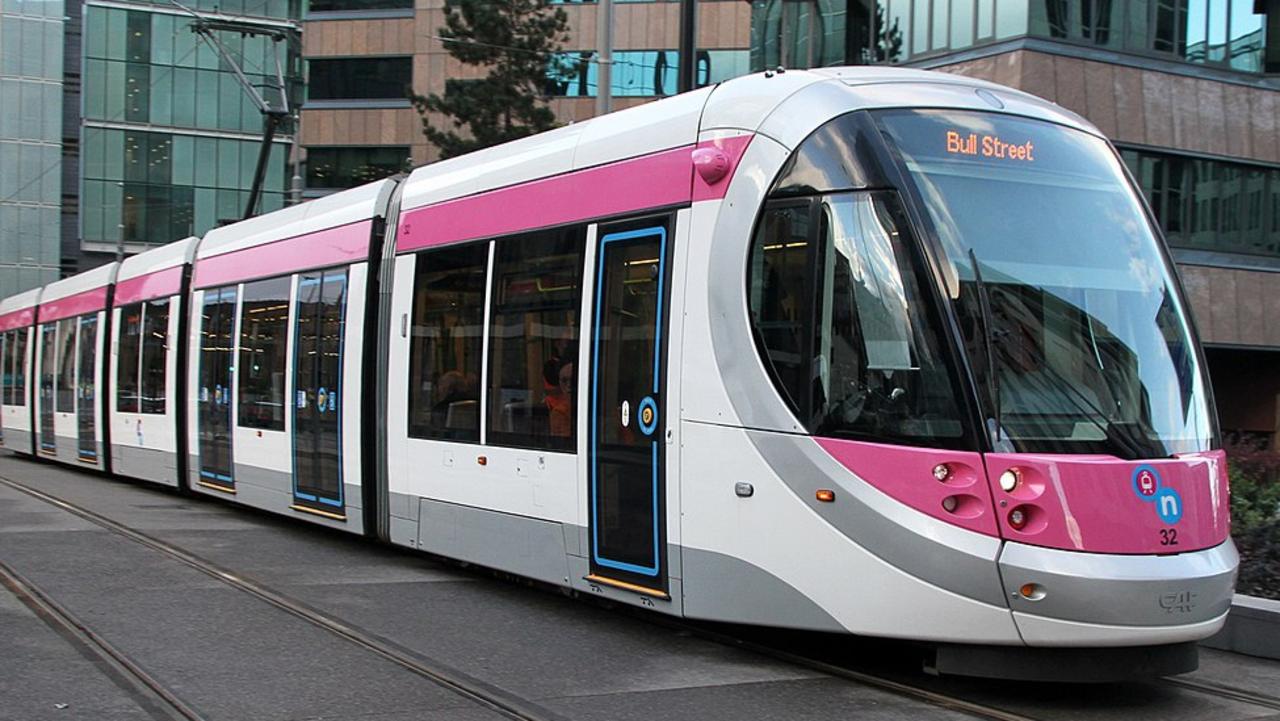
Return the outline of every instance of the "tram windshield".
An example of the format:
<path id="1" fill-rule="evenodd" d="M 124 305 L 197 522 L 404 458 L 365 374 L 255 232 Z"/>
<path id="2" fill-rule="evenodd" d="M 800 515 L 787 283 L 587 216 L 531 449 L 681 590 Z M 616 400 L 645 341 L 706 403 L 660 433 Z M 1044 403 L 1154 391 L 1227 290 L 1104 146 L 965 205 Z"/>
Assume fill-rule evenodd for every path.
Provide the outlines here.
<path id="1" fill-rule="evenodd" d="M 1208 449 L 1213 431 L 1204 375 L 1191 340 L 1187 317 L 1143 209 L 1109 145 L 1097 137 L 1050 123 L 988 113 L 948 111 L 892 111 L 878 116 L 892 144 L 896 145 L 944 251 L 950 289 L 972 366 L 982 390 L 988 429 L 998 450 L 1029 452 L 1108 453 L 1127 458 L 1160 457 Z"/>

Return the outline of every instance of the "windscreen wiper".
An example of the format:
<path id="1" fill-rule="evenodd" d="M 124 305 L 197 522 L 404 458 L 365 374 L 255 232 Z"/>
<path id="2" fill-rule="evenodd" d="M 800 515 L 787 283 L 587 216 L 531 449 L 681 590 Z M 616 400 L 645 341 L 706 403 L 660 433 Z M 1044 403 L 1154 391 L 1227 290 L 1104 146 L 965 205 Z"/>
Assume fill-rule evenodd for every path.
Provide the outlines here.
<path id="1" fill-rule="evenodd" d="M 994 323 L 987 288 L 983 278 L 975 252 L 971 247 L 968 252 L 975 278 L 975 285 L 978 291 L 978 302 L 983 328 L 983 336 L 987 367 L 987 376 L 992 396 L 993 428 L 989 429 L 993 449 L 1000 449 L 1003 445 L 1004 434 L 1001 423 L 1000 379 L 996 372 L 994 352 Z"/>

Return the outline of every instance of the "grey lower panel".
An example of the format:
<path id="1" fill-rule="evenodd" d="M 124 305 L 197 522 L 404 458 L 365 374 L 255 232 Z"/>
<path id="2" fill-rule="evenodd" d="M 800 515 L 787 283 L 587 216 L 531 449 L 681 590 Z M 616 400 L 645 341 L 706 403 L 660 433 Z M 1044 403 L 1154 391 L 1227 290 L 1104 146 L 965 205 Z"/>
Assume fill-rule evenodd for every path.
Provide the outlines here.
<path id="1" fill-rule="evenodd" d="M 790 585 L 766 571 L 737 558 L 705 550 L 685 548 L 683 552 L 684 580 L 684 614 L 691 618 L 821 631 L 845 632 L 843 626 L 814 602 Z"/>
<path id="2" fill-rule="evenodd" d="M 31 432 L 24 430 L 6 429 L 3 430 L 3 439 L 4 443 L 3 447 L 11 451 L 30 455 L 32 447 L 32 436 Z"/>
<path id="3" fill-rule="evenodd" d="M 998 562 L 1013 611 L 1064 620 L 1124 626 L 1167 626 L 1192 624 L 1215 619 L 1230 610 L 1239 557 L 1231 540 L 1219 546 L 1202 551 L 1166 556 L 1127 556 L 1071 552 L 1007 542 Z M 1022 597 L 1017 590 L 1027 583 L 1039 584 L 1046 594 L 1036 602 Z"/>
<path id="4" fill-rule="evenodd" d="M 364 534 L 364 520 L 360 504 L 361 486 L 349 484 L 344 485 L 345 508 L 334 508 L 334 513 L 345 514 L 345 521 L 295 509 L 292 474 L 241 464 L 234 464 L 234 494 L 207 488 L 199 484 L 199 473 L 198 458 L 193 454 L 190 474 L 191 488 L 248 506 L 281 514 L 344 531 L 359 534 Z"/>
<path id="5" fill-rule="evenodd" d="M 428 499 L 420 499 L 418 547 L 433 553 L 525 576 L 545 582 L 564 585 L 569 577 L 561 524 L 547 521 Z"/>
<path id="6" fill-rule="evenodd" d="M 79 455 L 80 442 L 78 438 L 71 438 L 63 436 L 55 436 L 56 456 L 43 455 L 48 458 L 79 468 L 90 468 L 100 470 L 104 469 L 103 456 L 104 449 L 101 442 L 95 442 L 96 458 L 91 460 L 81 459 Z"/>
<path id="7" fill-rule="evenodd" d="M 178 484 L 177 453 L 142 447 L 118 445 L 113 444 L 111 448 L 112 466 L 113 473 L 125 477 L 148 481 L 176 488 Z"/>

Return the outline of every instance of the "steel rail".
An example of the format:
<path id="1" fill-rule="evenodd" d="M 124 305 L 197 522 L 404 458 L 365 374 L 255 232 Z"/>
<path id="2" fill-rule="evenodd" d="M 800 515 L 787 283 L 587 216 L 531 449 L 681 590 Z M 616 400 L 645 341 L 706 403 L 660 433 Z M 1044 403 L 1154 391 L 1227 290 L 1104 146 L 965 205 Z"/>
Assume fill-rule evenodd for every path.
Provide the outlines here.
<path id="1" fill-rule="evenodd" d="M 0 585 L 8 590 L 40 619 L 103 671 L 115 684 L 127 692 L 151 716 L 162 721 L 205 721 L 203 717 L 132 660 L 30 581 L 0 560 Z"/>
<path id="2" fill-rule="evenodd" d="M 1188 689 L 1198 693 L 1247 703 L 1274 710 L 1280 710 L 1280 697 L 1272 696 L 1215 682 L 1198 679 L 1174 678 L 1164 678 L 1164 683 Z"/>
<path id="3" fill-rule="evenodd" d="M 0 475 L 0 483 L 79 517 L 116 534 L 166 555 L 221 582 L 246 593 L 352 643 L 467 699 L 506 717 L 522 721 L 565 721 L 564 717 L 534 703 L 417 654 L 306 605 L 265 585 L 174 545 L 83 507 Z M 199 716 L 189 716 L 190 721 L 198 721 Z"/>

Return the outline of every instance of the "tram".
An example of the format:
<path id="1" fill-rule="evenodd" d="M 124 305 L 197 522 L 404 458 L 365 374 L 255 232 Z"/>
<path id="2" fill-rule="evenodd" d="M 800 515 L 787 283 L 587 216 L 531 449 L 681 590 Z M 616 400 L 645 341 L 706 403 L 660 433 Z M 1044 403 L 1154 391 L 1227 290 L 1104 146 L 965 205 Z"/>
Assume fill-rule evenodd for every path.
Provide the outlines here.
<path id="1" fill-rule="evenodd" d="M 1157 674 L 1195 667 L 1194 642 L 1219 630 L 1230 607 L 1238 559 L 1229 535 L 1227 471 L 1197 335 L 1157 226 L 1112 146 L 1083 118 L 1031 95 L 967 77 L 869 66 L 755 74 L 446 161 L 207 232 L 0 302 L 3 444 L 21 453 L 205 494 L 679 617 L 910 640 L 934 644 L 940 672 L 1028 676 L 1027 652 L 1061 650 L 1092 666 L 1106 649 Z"/>

